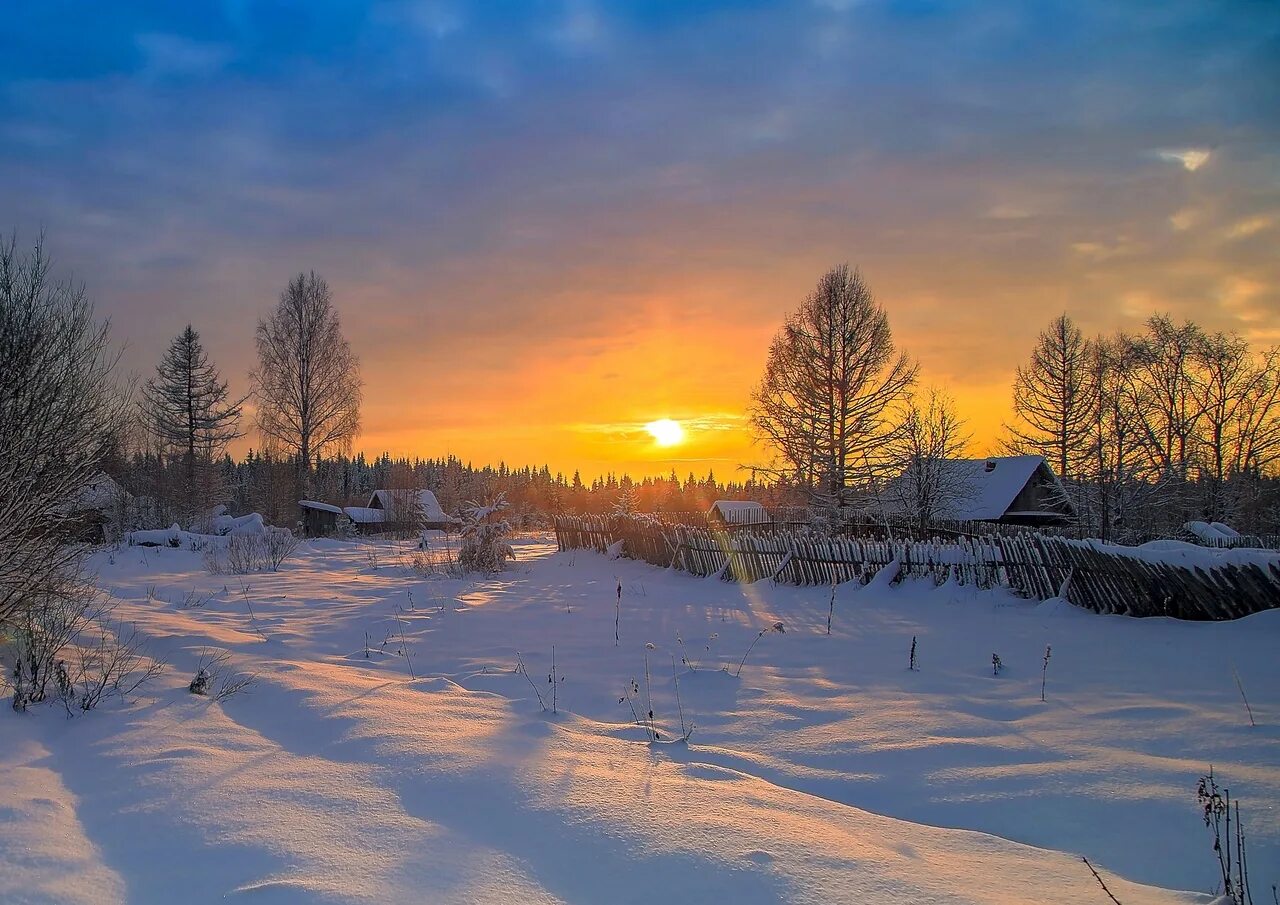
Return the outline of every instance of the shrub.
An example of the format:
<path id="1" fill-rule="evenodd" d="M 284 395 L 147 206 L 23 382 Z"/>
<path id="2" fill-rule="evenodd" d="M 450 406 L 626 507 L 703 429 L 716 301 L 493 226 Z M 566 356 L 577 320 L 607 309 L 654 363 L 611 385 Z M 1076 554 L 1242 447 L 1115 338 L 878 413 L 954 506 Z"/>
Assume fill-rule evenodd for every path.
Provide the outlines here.
<path id="1" fill-rule="evenodd" d="M 493 502 L 484 506 L 470 501 L 464 509 L 464 524 L 461 534 L 461 548 L 459 560 L 463 568 L 470 572 L 496 573 L 502 571 L 507 560 L 516 558 L 514 552 L 506 540 L 510 532 L 510 525 L 500 514 L 508 505 L 503 492 Z"/>

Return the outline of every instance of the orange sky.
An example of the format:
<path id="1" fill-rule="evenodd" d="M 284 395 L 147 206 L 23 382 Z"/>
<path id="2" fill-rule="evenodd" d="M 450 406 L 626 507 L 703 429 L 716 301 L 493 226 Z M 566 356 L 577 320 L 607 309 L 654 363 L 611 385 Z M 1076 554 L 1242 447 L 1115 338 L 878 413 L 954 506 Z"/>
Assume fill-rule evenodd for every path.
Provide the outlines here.
<path id="1" fill-rule="evenodd" d="M 56 4 L 17 4 L 0 39 L 0 231 L 26 244 L 43 231 L 60 272 L 80 280 L 125 347 L 124 365 L 145 379 L 172 338 L 191 323 L 236 393 L 247 391 L 255 325 L 300 270 L 326 278 L 367 382 L 360 450 L 583 471 L 731 475 L 764 454 L 752 446 L 743 415 L 772 335 L 828 268 L 846 262 L 860 269 L 923 378 L 951 392 L 974 434 L 974 454 L 991 451 L 1010 409 L 1011 376 L 1049 320 L 1067 311 L 1087 334 L 1134 328 L 1158 311 L 1269 344 L 1280 341 L 1280 4 L 1218 4 L 810 2 L 600 3 L 377 2 L 373 3 L 86 5 L 76 23 L 61 22 Z M 688 443 L 657 449 L 641 425 L 666 416 L 686 423 Z"/>

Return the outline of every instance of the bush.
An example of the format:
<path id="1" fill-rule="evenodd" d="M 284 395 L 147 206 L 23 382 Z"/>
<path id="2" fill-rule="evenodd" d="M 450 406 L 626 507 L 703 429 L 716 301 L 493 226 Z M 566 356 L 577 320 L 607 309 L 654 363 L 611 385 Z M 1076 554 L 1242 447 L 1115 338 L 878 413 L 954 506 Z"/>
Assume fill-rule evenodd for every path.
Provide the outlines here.
<path id="1" fill-rule="evenodd" d="M 134 629 L 107 625 L 113 609 L 95 589 L 81 585 L 79 593 L 42 598 L 26 608 L 11 629 L 12 641 L 4 659 L 12 663 L 13 709 L 24 712 L 30 705 L 59 700 L 68 712 L 94 710 L 106 697 L 127 695 L 162 670 L 165 664 L 146 655 L 144 640 Z M 96 641 L 85 637 L 93 633 Z"/>
<path id="2" fill-rule="evenodd" d="M 509 523 L 499 515 L 508 505 L 503 492 L 493 503 L 482 505 L 472 502 L 464 507 L 464 524 L 461 534 L 460 562 L 465 571 L 493 573 L 502 571 L 507 560 L 515 558 L 514 549 L 505 541 L 511 530 Z"/>
<path id="3" fill-rule="evenodd" d="M 290 530 L 267 526 L 261 533 L 227 535 L 224 545 L 215 541 L 205 550 L 204 563 L 206 570 L 213 574 L 246 574 L 262 570 L 277 571 L 282 563 L 295 553 L 301 542 Z"/>

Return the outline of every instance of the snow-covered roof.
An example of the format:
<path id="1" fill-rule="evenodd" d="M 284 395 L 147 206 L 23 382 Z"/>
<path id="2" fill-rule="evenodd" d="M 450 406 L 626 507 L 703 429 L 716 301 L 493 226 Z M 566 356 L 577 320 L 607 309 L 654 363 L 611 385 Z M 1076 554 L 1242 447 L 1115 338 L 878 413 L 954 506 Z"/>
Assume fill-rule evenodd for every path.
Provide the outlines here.
<path id="1" fill-rule="evenodd" d="M 448 517 L 443 511 L 436 497 L 431 490 L 413 490 L 375 490 L 371 495 L 367 508 L 394 513 L 398 499 L 412 498 L 416 493 L 416 503 L 421 519 L 430 522 L 449 521 Z"/>
<path id="2" fill-rule="evenodd" d="M 979 458 L 946 460 L 943 464 L 945 493 L 937 516 L 943 519 L 961 521 L 995 521 L 1008 514 L 1035 515 L 1060 515 L 1060 512 L 1010 512 L 1010 506 L 1042 465 L 1048 468 L 1045 459 L 1038 455 L 1020 455 Z M 900 477 L 891 482 L 888 497 L 893 501 L 893 484 L 904 479 Z"/>
<path id="3" fill-rule="evenodd" d="M 117 501 L 128 496 L 114 479 L 104 472 L 99 472 L 85 483 L 69 503 L 68 507 L 70 511 L 82 512 L 107 510 L 116 505 Z"/>
<path id="4" fill-rule="evenodd" d="M 763 505 L 753 501 L 741 501 L 719 500 L 714 502 L 708 511 L 708 515 L 717 515 L 726 522 L 734 524 L 749 524 L 765 522 L 769 522 L 769 516 Z"/>
<path id="5" fill-rule="evenodd" d="M 299 505 L 304 508 L 319 510 L 329 512 L 336 514 L 343 514 L 342 508 L 335 505 L 317 501 L 307 500 L 300 500 Z"/>
<path id="6" fill-rule="evenodd" d="M 1184 530 L 1203 541 L 1210 542 L 1232 541 L 1240 539 L 1241 535 L 1228 525 L 1218 522 L 1208 523 L 1201 521 L 1189 521 L 1183 525 Z"/>
<path id="7" fill-rule="evenodd" d="M 352 507 L 343 507 L 342 512 L 354 522 L 361 524 L 372 524 L 381 523 L 387 520 L 387 514 L 385 510 L 366 507 Z"/>

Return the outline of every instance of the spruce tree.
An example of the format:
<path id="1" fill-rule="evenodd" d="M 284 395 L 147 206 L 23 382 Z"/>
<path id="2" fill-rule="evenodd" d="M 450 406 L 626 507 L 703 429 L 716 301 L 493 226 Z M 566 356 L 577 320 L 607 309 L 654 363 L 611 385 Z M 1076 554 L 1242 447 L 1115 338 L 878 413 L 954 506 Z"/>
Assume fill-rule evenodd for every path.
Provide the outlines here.
<path id="1" fill-rule="evenodd" d="M 173 498 L 184 515 L 190 516 L 212 504 L 219 488 L 218 472 L 215 465 L 229 442 L 242 436 L 239 424 L 245 397 L 231 398 L 227 383 L 208 359 L 197 332 L 189 325 L 171 343 L 156 369 L 156 375 L 145 383 L 141 399 L 143 418 L 165 455 L 179 464 L 179 480 Z"/>

